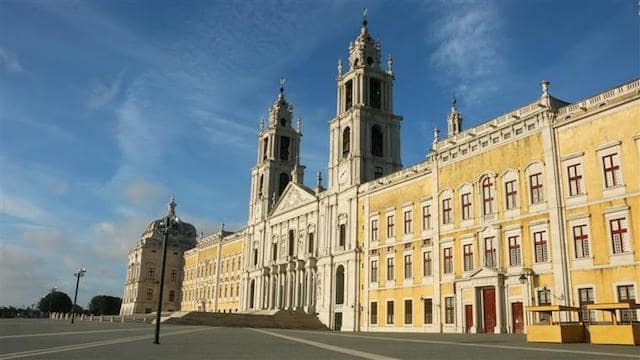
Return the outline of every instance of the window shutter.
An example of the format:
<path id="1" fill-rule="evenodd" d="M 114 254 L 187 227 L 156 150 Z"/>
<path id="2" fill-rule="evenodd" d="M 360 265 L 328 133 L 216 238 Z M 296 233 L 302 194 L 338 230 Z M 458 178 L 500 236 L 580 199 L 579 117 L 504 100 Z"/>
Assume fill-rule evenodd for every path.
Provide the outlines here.
<path id="1" fill-rule="evenodd" d="M 623 184 L 622 174 L 620 160 L 620 155 L 616 153 L 613 157 L 612 162 L 613 162 L 613 166 L 618 168 L 613 172 L 613 174 L 615 182 L 616 185 L 620 185 Z"/>

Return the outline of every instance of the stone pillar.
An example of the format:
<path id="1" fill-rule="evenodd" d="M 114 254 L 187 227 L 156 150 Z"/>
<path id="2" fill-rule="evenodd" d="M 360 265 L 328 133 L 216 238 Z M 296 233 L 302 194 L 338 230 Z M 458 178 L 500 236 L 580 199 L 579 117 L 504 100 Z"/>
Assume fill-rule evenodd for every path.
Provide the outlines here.
<path id="1" fill-rule="evenodd" d="M 289 310 L 291 307 L 291 279 L 292 275 L 290 270 L 288 268 L 285 273 L 285 304 L 285 308 Z"/>
<path id="2" fill-rule="evenodd" d="M 311 314 L 312 308 L 311 310 L 312 302 L 312 290 L 313 286 L 312 279 L 312 275 L 311 268 L 307 267 L 305 272 L 307 281 L 306 292 L 306 311 Z"/>
<path id="3" fill-rule="evenodd" d="M 300 305 L 300 274 L 300 270 L 296 269 L 294 275 L 295 273 L 294 280 L 294 305 L 293 307 L 295 311 Z"/>
<path id="4" fill-rule="evenodd" d="M 281 297 L 282 275 L 283 274 L 278 271 L 276 275 L 276 279 L 275 300 L 275 309 L 279 309 L 281 306 L 281 302 L 282 300 Z"/>

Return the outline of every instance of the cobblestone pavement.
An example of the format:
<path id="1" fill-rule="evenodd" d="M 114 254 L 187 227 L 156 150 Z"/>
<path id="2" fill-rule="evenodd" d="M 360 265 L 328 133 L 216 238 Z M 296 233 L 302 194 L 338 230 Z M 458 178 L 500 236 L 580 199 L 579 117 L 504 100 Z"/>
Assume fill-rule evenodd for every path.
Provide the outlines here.
<path id="1" fill-rule="evenodd" d="M 78 321 L 75 325 L 63 320 L 0 319 L 0 359 L 30 358 L 35 359 L 213 359 L 379 359 L 519 359 L 640 359 L 640 347 L 622 346 L 602 346 L 586 344 L 528 344 L 523 336 L 513 335 L 479 335 L 402 333 L 338 333 L 326 331 L 309 331 L 178 326 L 162 326 L 160 345 L 153 344 L 153 326 L 141 323 L 119 323 Z"/>

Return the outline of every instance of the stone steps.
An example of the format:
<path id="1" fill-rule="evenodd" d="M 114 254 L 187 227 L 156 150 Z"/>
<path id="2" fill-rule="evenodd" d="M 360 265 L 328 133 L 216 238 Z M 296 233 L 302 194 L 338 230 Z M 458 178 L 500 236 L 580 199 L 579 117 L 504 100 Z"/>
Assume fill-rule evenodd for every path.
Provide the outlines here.
<path id="1" fill-rule="evenodd" d="M 281 310 L 271 314 L 268 312 L 264 314 L 256 312 L 254 313 L 221 313 L 199 312 L 191 312 L 177 316 L 169 317 L 162 323 L 176 325 L 192 325 L 222 327 L 274 328 L 291 329 L 322 330 L 328 329 L 319 320 L 315 315 L 297 311 Z"/>

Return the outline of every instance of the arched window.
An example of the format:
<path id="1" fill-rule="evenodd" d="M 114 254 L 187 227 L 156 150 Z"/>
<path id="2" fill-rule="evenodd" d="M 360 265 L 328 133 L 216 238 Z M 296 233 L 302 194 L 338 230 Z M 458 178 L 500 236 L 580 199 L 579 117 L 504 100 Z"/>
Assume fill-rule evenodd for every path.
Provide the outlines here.
<path id="1" fill-rule="evenodd" d="M 371 132 L 371 151 L 374 156 L 378 156 L 380 157 L 384 156 L 383 145 L 383 133 L 379 125 L 373 125 Z"/>
<path id="2" fill-rule="evenodd" d="M 285 173 L 281 173 L 279 177 L 279 190 L 278 195 L 281 195 L 289 182 L 289 175 Z"/>
<path id="3" fill-rule="evenodd" d="M 344 304 L 344 269 L 343 265 L 339 265 L 337 268 L 336 273 L 336 298 L 335 302 L 337 305 L 342 304 Z"/>
<path id="4" fill-rule="evenodd" d="M 268 156 L 268 138 L 264 138 L 263 149 L 263 160 L 266 160 Z"/>
<path id="5" fill-rule="evenodd" d="M 258 196 L 262 196 L 264 181 L 264 176 L 265 175 L 261 174 L 259 180 Z"/>
<path id="6" fill-rule="evenodd" d="M 342 138 L 342 151 L 343 155 L 347 155 L 350 151 L 350 140 L 351 134 L 350 127 L 346 127 L 343 131 Z"/>
<path id="7" fill-rule="evenodd" d="M 482 181 L 482 188 L 483 210 L 483 215 L 489 215 L 494 213 L 493 204 L 495 195 L 494 185 L 490 177 L 486 176 Z"/>
<path id="8" fill-rule="evenodd" d="M 295 238 L 293 230 L 289 230 L 288 235 L 289 254 L 289 256 L 293 257 L 294 255 Z"/>

